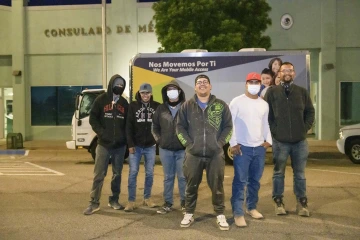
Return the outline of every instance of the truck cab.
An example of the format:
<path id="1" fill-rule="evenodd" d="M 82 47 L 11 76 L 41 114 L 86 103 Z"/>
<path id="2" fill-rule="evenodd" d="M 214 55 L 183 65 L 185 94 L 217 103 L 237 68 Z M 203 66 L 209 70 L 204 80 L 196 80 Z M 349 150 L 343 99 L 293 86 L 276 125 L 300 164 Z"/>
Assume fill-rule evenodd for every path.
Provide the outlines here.
<path id="1" fill-rule="evenodd" d="M 76 96 L 75 106 L 75 110 L 74 114 L 72 118 L 72 125 L 71 130 L 72 140 L 66 142 L 67 149 L 74 149 L 83 148 L 87 149 L 91 154 L 93 159 L 95 160 L 96 149 L 97 145 L 97 137 L 95 132 L 93 131 L 89 122 L 89 117 L 90 111 L 95 100 L 98 96 L 106 91 L 106 89 L 91 89 L 87 90 L 84 90 Z"/>

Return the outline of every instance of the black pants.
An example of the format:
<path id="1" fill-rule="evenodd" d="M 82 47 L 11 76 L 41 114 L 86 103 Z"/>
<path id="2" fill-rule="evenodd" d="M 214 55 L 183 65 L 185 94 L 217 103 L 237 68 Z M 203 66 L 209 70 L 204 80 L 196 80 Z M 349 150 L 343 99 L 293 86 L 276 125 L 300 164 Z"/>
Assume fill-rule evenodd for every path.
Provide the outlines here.
<path id="1" fill-rule="evenodd" d="M 194 213 L 196 206 L 198 194 L 198 189 L 200 184 L 202 180 L 203 170 L 206 170 L 207 183 L 211 190 L 212 194 L 212 203 L 215 211 L 218 215 L 223 213 L 225 208 L 224 203 L 224 189 L 223 187 L 225 162 L 223 153 L 222 153 L 211 158 L 203 158 L 194 156 L 186 153 L 183 169 L 184 175 L 186 179 L 185 205 L 186 209 L 186 213 Z"/>

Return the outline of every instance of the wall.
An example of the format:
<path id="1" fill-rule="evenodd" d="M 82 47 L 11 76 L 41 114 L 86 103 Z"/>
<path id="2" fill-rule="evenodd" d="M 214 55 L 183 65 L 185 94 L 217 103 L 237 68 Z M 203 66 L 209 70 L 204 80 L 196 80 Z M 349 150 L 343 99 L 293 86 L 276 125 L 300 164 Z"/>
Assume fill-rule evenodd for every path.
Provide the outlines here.
<path id="1" fill-rule="evenodd" d="M 9 7 L 4 6 L 0 6 L 0 30 L 1 28 L 0 35 L 0 56 L 3 55 L 11 55 L 11 43 L 10 39 L 11 29 L 9 26 L 12 24 L 10 24 L 11 18 L 11 8 Z"/>

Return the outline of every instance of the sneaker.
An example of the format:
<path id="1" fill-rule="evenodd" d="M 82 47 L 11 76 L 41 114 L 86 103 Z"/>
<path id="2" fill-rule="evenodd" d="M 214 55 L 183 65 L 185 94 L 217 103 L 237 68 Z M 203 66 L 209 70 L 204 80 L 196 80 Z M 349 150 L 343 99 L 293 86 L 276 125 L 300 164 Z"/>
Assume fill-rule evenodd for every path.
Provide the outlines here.
<path id="1" fill-rule="evenodd" d="M 185 204 L 185 200 L 181 200 L 181 210 L 184 215 L 186 212 Z"/>
<path id="2" fill-rule="evenodd" d="M 90 204 L 85 210 L 83 213 L 85 215 L 90 215 L 100 210 L 99 204 Z"/>
<path id="3" fill-rule="evenodd" d="M 309 212 L 307 204 L 307 198 L 305 197 L 301 198 L 300 198 L 297 204 L 296 210 L 299 216 L 309 217 L 310 216 L 310 212 Z"/>
<path id="4" fill-rule="evenodd" d="M 181 224 L 180 226 L 183 227 L 189 227 L 194 221 L 193 215 L 194 214 L 186 213 L 184 215 L 183 221 L 182 219 Z"/>
<path id="5" fill-rule="evenodd" d="M 144 199 L 143 204 L 145 206 L 152 208 L 158 207 L 158 205 L 154 203 L 151 199 L 152 198 L 147 198 L 149 199 Z"/>
<path id="6" fill-rule="evenodd" d="M 217 221 L 216 221 L 220 229 L 220 230 L 224 230 L 225 231 L 229 230 L 229 224 L 227 223 L 225 215 L 222 214 L 217 216 Z"/>
<path id="7" fill-rule="evenodd" d="M 286 215 L 287 213 L 285 209 L 284 204 L 282 200 L 283 199 L 279 197 L 275 197 L 277 198 L 274 198 L 275 206 L 275 213 L 278 215 Z"/>
<path id="8" fill-rule="evenodd" d="M 247 226 L 244 216 L 237 216 L 239 217 L 234 217 L 234 222 L 237 227 L 247 227 Z"/>
<path id="9" fill-rule="evenodd" d="M 124 210 L 126 212 L 132 212 L 135 208 L 135 202 L 133 202 L 129 201 L 126 206 Z"/>
<path id="10" fill-rule="evenodd" d="M 116 210 L 124 210 L 125 207 L 123 206 L 117 202 L 110 202 L 109 201 L 108 206 Z"/>
<path id="11" fill-rule="evenodd" d="M 253 210 L 248 210 L 245 212 L 253 218 L 256 219 L 260 219 L 264 218 L 262 214 L 257 211 L 256 209 L 251 209 Z"/>
<path id="12" fill-rule="evenodd" d="M 158 210 L 157 209 L 157 213 L 161 214 L 165 214 L 170 212 L 172 211 L 172 207 L 171 209 L 172 205 L 170 204 L 165 202 L 163 206 Z"/>

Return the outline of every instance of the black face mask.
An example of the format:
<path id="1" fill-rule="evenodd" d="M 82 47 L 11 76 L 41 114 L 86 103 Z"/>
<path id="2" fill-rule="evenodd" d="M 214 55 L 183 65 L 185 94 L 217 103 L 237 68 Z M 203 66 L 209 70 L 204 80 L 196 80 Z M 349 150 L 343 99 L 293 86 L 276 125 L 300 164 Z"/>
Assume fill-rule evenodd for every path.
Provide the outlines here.
<path id="1" fill-rule="evenodd" d="M 114 85 L 113 89 L 112 89 L 114 94 L 117 95 L 121 95 L 123 93 L 124 89 L 123 87 L 115 86 Z"/>

